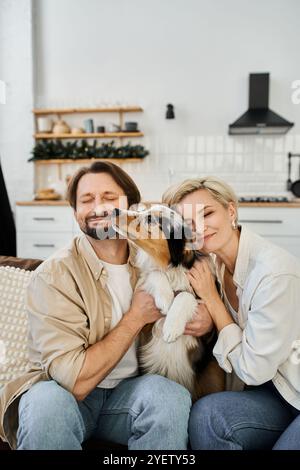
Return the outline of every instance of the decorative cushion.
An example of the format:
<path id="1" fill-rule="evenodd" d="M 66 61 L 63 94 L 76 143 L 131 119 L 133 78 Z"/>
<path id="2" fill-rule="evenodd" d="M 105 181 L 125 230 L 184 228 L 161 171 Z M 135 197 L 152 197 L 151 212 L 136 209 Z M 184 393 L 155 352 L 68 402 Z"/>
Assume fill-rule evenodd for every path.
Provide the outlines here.
<path id="1" fill-rule="evenodd" d="M 0 388 L 10 380 L 24 373 L 29 365 L 27 350 L 27 330 L 28 326 L 25 302 L 26 288 L 32 276 L 32 272 L 38 265 L 42 263 L 42 260 L 25 259 L 21 258 L 0 256 Z M 128 448 L 122 445 L 96 439 L 92 439 L 83 444 L 83 449 L 118 449 L 123 450 Z M 8 444 L 3 442 L 0 437 L 0 450 L 9 450 Z"/>
<path id="2" fill-rule="evenodd" d="M 27 349 L 28 325 L 28 320 L 25 305 L 25 301 L 26 289 L 33 274 L 31 271 L 7 266 L 0 266 L 0 387 L 9 381 L 24 373 L 29 367 L 28 353 Z"/>
<path id="3" fill-rule="evenodd" d="M 31 271 L 35 270 L 43 261 L 42 260 L 26 258 L 21 258 L 9 256 L 4 256 L 0 255 L 0 266 L 10 266 Z"/>

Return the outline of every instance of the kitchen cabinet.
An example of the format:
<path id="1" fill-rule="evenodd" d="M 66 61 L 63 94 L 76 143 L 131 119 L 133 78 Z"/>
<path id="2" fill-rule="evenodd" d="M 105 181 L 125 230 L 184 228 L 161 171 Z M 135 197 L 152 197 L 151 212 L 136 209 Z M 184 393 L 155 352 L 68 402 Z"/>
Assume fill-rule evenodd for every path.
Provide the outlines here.
<path id="1" fill-rule="evenodd" d="M 68 244 L 79 231 L 71 208 L 66 205 L 54 206 L 56 205 L 30 205 L 26 206 L 20 205 L 16 205 L 17 250 L 17 256 L 27 258 L 45 259 L 64 246 Z"/>
<path id="2" fill-rule="evenodd" d="M 286 207 L 269 207 L 266 205 L 263 207 L 239 207 L 239 223 L 242 225 L 248 226 L 251 230 L 266 238 L 285 249 L 300 259 L 300 207 L 289 207 L 287 203 Z"/>

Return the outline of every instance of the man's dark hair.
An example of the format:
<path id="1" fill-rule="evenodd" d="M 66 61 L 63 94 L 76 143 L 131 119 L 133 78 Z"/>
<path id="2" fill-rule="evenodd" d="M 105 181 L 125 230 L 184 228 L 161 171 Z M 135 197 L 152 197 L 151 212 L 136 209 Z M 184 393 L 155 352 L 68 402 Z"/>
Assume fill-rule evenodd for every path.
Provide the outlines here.
<path id="1" fill-rule="evenodd" d="M 92 163 L 91 166 L 87 167 L 80 168 L 74 175 L 70 181 L 67 192 L 67 199 L 72 207 L 76 212 L 76 206 L 77 190 L 78 184 L 82 176 L 86 174 L 93 173 L 105 173 L 110 175 L 113 179 L 123 190 L 128 200 L 128 208 L 133 204 L 139 203 L 141 199 L 140 193 L 136 185 L 132 179 L 123 169 L 116 165 L 110 162 L 105 162 L 101 161 Z"/>

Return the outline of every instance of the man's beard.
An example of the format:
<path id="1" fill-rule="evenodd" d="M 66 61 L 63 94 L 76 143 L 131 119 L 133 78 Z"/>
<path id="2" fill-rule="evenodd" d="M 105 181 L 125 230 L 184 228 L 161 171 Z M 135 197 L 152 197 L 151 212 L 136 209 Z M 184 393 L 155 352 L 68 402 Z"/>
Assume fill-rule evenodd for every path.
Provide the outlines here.
<path id="1" fill-rule="evenodd" d="M 81 230 L 87 235 L 94 239 L 98 240 L 115 239 L 119 238 L 117 233 L 111 225 L 107 227 L 95 226 L 97 227 L 90 227 L 88 223 L 86 223 L 84 227 L 81 227 Z"/>

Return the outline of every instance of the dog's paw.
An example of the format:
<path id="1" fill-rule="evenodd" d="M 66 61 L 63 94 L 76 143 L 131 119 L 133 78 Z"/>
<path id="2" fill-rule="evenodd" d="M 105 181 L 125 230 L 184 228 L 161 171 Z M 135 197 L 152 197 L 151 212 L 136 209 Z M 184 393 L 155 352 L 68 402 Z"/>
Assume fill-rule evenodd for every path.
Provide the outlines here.
<path id="1" fill-rule="evenodd" d="M 167 317 L 163 326 L 163 338 L 165 342 L 170 343 L 175 341 L 184 333 L 185 327 L 185 319 L 181 317 L 181 318 L 174 319 L 174 318 Z"/>
<path id="2" fill-rule="evenodd" d="M 156 294 L 158 295 L 154 296 L 156 307 L 160 310 L 163 315 L 167 315 L 168 312 L 174 299 L 174 295 L 172 291 L 168 292 L 158 293 Z"/>

